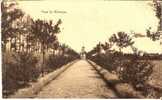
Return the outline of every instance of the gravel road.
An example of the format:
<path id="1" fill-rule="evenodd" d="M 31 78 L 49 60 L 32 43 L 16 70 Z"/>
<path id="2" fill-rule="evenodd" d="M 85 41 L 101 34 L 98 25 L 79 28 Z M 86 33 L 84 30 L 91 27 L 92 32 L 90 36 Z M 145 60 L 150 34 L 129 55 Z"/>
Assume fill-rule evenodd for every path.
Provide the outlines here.
<path id="1" fill-rule="evenodd" d="M 36 98 L 115 98 L 117 97 L 113 91 L 109 88 L 97 72 L 87 61 L 83 60 L 80 60 L 74 64 L 70 67 L 57 78 L 56 79 L 52 81 L 47 85 L 37 94 Z"/>

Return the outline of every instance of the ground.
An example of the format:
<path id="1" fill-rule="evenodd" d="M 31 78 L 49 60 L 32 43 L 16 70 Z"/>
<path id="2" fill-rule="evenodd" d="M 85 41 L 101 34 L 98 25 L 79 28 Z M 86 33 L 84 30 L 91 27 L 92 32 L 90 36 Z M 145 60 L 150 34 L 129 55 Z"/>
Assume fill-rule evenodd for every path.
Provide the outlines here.
<path id="1" fill-rule="evenodd" d="M 116 98 L 116 96 L 114 92 L 110 89 L 96 71 L 88 62 L 84 60 L 81 60 L 74 64 L 63 73 L 56 79 L 51 82 L 46 86 L 37 94 L 36 98 Z"/>

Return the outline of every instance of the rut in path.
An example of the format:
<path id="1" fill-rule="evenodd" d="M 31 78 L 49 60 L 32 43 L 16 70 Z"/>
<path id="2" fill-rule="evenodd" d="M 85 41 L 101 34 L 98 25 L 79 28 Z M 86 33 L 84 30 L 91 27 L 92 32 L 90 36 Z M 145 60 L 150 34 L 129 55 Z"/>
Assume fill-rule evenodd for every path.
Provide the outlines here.
<path id="1" fill-rule="evenodd" d="M 51 82 L 46 86 L 37 94 L 36 98 L 116 98 L 116 96 L 114 92 L 109 88 L 108 88 L 106 84 L 97 72 L 88 62 L 84 60 L 80 60 L 71 66 L 56 79 Z"/>

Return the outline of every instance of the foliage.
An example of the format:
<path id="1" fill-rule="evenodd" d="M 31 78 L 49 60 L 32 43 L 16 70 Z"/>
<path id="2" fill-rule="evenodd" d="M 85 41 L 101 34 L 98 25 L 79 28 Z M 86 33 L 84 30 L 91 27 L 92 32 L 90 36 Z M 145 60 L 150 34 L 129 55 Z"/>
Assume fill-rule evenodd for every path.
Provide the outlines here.
<path id="1" fill-rule="evenodd" d="M 145 61 L 138 61 L 137 59 L 133 59 L 131 60 L 127 60 L 122 62 L 121 68 L 122 70 L 120 72 L 120 79 L 121 79 L 126 82 L 130 83 L 137 89 L 145 88 L 144 87 L 145 83 L 149 78 L 153 71 L 153 65 L 147 61 L 143 60 Z"/>
<path id="2" fill-rule="evenodd" d="M 39 75 L 38 73 L 39 73 L 36 67 L 37 61 L 38 61 L 36 57 L 35 57 L 31 54 L 23 52 L 17 54 L 13 54 L 13 56 L 12 61 L 8 62 L 7 63 L 3 62 L 3 82 L 2 80 L 3 84 L 3 90 L 5 91 L 9 91 L 14 92 L 14 91 L 22 86 L 24 86 L 28 83 L 27 82 L 31 81 L 35 81 L 36 79 Z"/>
<path id="3" fill-rule="evenodd" d="M 160 19 L 161 15 L 161 11 L 162 9 L 160 4 L 161 3 L 157 1 L 159 0 L 153 0 L 154 5 L 156 14 L 156 17 Z"/>
<path id="4" fill-rule="evenodd" d="M 60 28 L 58 27 L 61 23 L 61 20 L 58 21 L 56 25 L 53 26 L 53 22 L 52 21 L 46 22 L 48 21 L 37 19 L 39 20 L 34 21 L 34 22 L 32 26 L 32 32 L 34 36 L 31 38 L 35 38 L 38 39 L 44 46 L 44 44 L 46 45 L 57 40 L 56 35 L 54 35 L 60 32 Z"/>
<path id="5" fill-rule="evenodd" d="M 56 44 L 57 39 L 56 34 L 60 32 L 59 24 L 60 25 L 62 23 L 61 20 L 57 20 L 59 21 L 56 23 L 57 24 L 53 26 L 53 22 L 51 21 L 48 22 L 48 21 L 37 19 L 39 20 L 34 21 L 34 25 L 33 23 L 31 27 L 32 27 L 32 29 L 33 37 L 31 38 L 34 38 L 40 42 L 41 44 L 43 56 L 43 64 L 44 66 L 44 61 L 45 57 L 44 59 L 45 53 L 45 49 L 47 49 L 48 45 L 53 44 L 52 48 L 53 48 L 53 46 L 57 47 L 55 46 L 57 45 L 53 45 Z"/>
<path id="6" fill-rule="evenodd" d="M 64 65 L 73 60 L 74 59 L 69 58 L 71 57 L 61 56 L 56 56 L 50 55 L 46 63 L 47 66 L 44 70 L 44 71 L 49 72 L 57 69 L 58 68 L 59 68 Z"/>
<path id="7" fill-rule="evenodd" d="M 128 35 L 124 32 L 118 32 L 117 34 L 113 34 L 109 39 L 109 42 L 112 43 L 116 44 L 118 47 L 122 49 L 123 48 L 134 44 L 134 43 L 130 37 L 129 35 Z"/>
<path id="8" fill-rule="evenodd" d="M 44 70 L 48 72 L 52 71 L 58 68 L 59 68 L 64 65 L 71 61 L 75 60 L 75 59 L 79 58 L 79 57 L 78 53 L 77 53 L 67 45 L 65 44 L 61 45 L 60 44 L 60 48 L 62 49 L 62 54 L 60 55 L 61 54 L 57 55 L 49 55 L 49 56 L 46 63 L 47 66 Z"/>
<path id="9" fill-rule="evenodd" d="M 14 20 L 15 21 L 18 19 L 22 18 L 22 17 L 24 14 L 21 10 L 15 7 L 16 6 L 18 5 L 14 2 L 11 2 L 11 3 L 7 5 L 5 1 L 2 1 L 1 4 L 1 8 L 2 14 L 1 19 L 2 23 L 1 27 L 2 33 L 2 45 L 4 49 L 5 43 L 6 43 L 8 38 L 11 37 L 15 37 L 15 33 L 14 35 L 15 32 L 20 30 L 19 28 L 13 27 Z"/>
<path id="10" fill-rule="evenodd" d="M 120 54 L 116 52 L 114 53 L 108 53 L 99 55 L 99 54 L 95 56 L 91 57 L 89 57 L 91 60 L 95 62 L 99 65 L 103 67 L 111 72 L 113 71 L 117 71 L 117 69 L 119 66 L 119 58 Z"/>
<path id="11" fill-rule="evenodd" d="M 123 82 L 129 83 L 136 89 L 143 91 L 148 91 L 146 82 L 149 78 L 153 71 L 153 64 L 148 61 L 144 59 L 145 60 L 139 60 L 140 56 L 139 56 L 137 51 L 139 51 L 133 45 L 134 43 L 130 37 L 124 32 L 118 32 L 117 34 L 113 34 L 110 38 L 109 40 L 110 44 L 116 44 L 119 48 L 123 48 L 128 46 L 132 46 L 131 47 L 134 52 L 134 54 L 125 54 L 120 51 L 120 52 L 115 51 L 110 49 L 111 48 L 106 49 L 106 53 L 104 54 L 100 54 L 96 52 L 100 51 L 96 49 L 102 45 L 101 44 L 97 44 L 96 47 L 87 54 L 88 58 L 90 59 L 102 67 L 113 73 L 115 72 L 115 74 L 119 76 L 120 80 Z M 104 46 L 104 45 L 102 46 L 103 48 Z M 110 45 L 109 47 L 111 47 Z"/>
<path id="12" fill-rule="evenodd" d="M 151 26 L 150 28 L 146 30 L 146 34 L 148 38 L 153 39 L 151 40 L 155 41 L 160 39 L 160 32 L 153 32 L 149 31 L 151 30 Z"/>

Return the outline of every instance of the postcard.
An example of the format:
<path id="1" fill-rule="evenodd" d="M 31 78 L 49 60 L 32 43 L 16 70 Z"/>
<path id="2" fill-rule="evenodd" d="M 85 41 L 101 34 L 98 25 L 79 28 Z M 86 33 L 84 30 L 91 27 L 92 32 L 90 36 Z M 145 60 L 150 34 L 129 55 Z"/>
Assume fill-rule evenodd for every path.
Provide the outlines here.
<path id="1" fill-rule="evenodd" d="M 162 21 L 162 0 L 1 0 L 1 52 L 2 92 L 1 94 L 3 99 L 10 98 L 22 99 L 26 98 L 31 99 L 35 98 L 40 99 L 111 99 L 160 99 L 162 96 Z"/>

